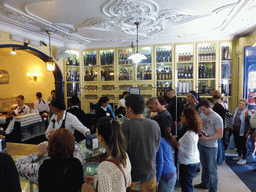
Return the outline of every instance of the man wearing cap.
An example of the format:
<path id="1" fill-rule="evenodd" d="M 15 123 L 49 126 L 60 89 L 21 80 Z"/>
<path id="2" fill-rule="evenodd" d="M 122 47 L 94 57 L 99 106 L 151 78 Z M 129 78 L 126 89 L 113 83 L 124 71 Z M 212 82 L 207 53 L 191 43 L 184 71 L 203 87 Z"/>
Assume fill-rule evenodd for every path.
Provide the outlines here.
<path id="1" fill-rule="evenodd" d="M 193 108 L 197 110 L 199 115 L 200 115 L 201 112 L 198 106 L 199 100 L 198 102 L 199 98 L 198 95 L 195 91 L 191 90 L 191 92 L 190 90 L 188 94 L 187 92 L 187 95 L 186 100 L 188 104 L 185 106 L 188 107 Z"/>

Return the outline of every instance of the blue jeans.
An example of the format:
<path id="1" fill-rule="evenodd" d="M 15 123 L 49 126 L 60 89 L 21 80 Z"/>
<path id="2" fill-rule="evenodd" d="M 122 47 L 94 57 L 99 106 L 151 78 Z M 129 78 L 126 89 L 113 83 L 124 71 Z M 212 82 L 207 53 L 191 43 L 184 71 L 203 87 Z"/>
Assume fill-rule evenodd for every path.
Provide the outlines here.
<path id="1" fill-rule="evenodd" d="M 179 179 L 181 187 L 182 192 L 193 192 L 193 186 L 192 182 L 197 169 L 199 167 L 199 163 L 195 163 L 197 164 L 190 164 L 186 165 L 182 164 L 179 165 Z"/>
<path id="2" fill-rule="evenodd" d="M 177 175 L 176 174 L 167 182 L 162 179 L 159 181 L 158 190 L 158 192 L 173 192 L 176 182 L 177 178 Z"/>
<path id="3" fill-rule="evenodd" d="M 206 147 L 200 144 L 199 145 L 200 159 L 202 167 L 202 172 L 201 179 L 203 184 L 205 184 L 205 186 L 209 188 L 209 192 L 217 192 L 218 179 L 217 166 L 217 152 L 218 148 L 216 147 Z"/>
<path id="4" fill-rule="evenodd" d="M 218 165 L 222 165 L 224 163 L 222 162 L 226 160 L 225 155 L 225 150 L 222 138 L 221 138 L 219 139 L 218 140 L 218 148 L 217 159 L 217 163 Z"/>

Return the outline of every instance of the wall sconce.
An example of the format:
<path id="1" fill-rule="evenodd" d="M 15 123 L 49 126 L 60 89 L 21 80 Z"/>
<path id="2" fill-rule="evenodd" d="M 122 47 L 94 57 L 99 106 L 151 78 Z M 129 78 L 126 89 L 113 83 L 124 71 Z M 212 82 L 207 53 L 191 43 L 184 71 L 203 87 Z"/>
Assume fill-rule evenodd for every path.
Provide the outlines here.
<path id="1" fill-rule="evenodd" d="M 38 76 L 39 75 L 41 75 L 39 73 L 35 72 L 31 73 L 27 73 L 28 78 L 31 80 L 32 80 L 36 81 Z"/>

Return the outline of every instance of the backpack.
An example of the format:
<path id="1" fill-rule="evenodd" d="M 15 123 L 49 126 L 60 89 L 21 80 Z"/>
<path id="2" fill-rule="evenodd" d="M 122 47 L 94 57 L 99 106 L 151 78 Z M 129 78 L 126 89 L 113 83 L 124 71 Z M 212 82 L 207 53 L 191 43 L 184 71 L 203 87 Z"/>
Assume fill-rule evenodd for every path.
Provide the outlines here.
<path id="1" fill-rule="evenodd" d="M 224 125 L 224 129 L 227 129 L 228 127 L 231 128 L 233 127 L 234 117 L 235 116 L 231 113 L 230 113 L 228 109 L 225 109 L 225 114 Z"/>

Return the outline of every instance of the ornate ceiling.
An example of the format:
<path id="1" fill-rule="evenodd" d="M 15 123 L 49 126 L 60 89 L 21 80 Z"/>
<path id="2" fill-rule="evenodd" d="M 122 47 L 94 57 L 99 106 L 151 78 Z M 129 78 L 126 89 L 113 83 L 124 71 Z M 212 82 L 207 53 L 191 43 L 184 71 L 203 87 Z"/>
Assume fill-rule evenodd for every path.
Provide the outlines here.
<path id="1" fill-rule="evenodd" d="M 153 0 L 49 0 L 0 0 L 0 29 L 15 35 L 21 36 L 29 39 L 48 42 L 48 39 L 45 30 L 53 30 L 52 43 L 57 46 L 62 47 L 78 48 L 79 49 L 101 47 L 130 46 L 132 41 L 135 43 L 136 26 L 134 24 L 137 20 L 141 23 L 139 27 L 139 44 L 159 44 L 215 40 L 224 40 L 231 39 L 236 35 L 252 31 L 256 25 L 256 0 Z"/>

